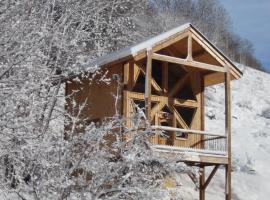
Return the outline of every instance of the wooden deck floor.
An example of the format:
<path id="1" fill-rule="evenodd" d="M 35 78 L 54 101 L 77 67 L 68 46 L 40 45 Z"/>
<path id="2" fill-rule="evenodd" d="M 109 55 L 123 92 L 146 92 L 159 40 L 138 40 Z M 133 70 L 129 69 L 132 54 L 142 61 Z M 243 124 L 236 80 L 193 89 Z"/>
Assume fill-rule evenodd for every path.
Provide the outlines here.
<path id="1" fill-rule="evenodd" d="M 154 147 L 156 151 L 167 154 L 178 154 L 184 162 L 196 164 L 213 165 L 219 164 L 224 165 L 228 164 L 228 157 L 226 152 L 216 151 L 210 151 L 199 149 L 194 149 L 179 147 L 170 146 L 162 145 L 155 145 Z"/>

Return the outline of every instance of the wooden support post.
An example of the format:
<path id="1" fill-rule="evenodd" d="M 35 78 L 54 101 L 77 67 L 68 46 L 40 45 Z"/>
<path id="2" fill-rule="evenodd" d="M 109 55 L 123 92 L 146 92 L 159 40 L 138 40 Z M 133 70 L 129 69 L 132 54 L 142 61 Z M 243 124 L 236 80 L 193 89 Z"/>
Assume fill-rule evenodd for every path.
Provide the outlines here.
<path id="1" fill-rule="evenodd" d="M 205 129 L 205 93 L 204 95 L 205 91 L 204 78 L 204 76 L 200 76 L 201 81 L 201 85 L 200 90 L 201 94 L 200 99 L 201 97 L 201 130 L 204 131 Z M 203 150 L 205 145 L 204 142 L 204 138 L 205 140 L 204 136 L 201 136 L 201 142 L 202 140 L 201 147 Z"/>
<path id="2" fill-rule="evenodd" d="M 231 97 L 230 78 L 230 71 L 228 65 L 226 65 L 225 80 L 225 131 L 227 138 L 227 145 L 228 159 L 228 163 L 226 167 L 226 192 L 225 190 L 226 196 L 226 200 L 231 200 L 231 167 L 232 169 L 231 162 Z"/>
<path id="3" fill-rule="evenodd" d="M 145 108 L 146 116 L 149 121 L 151 120 L 151 89 L 152 71 L 152 50 L 148 50 L 147 53 L 147 60 L 146 73 L 145 90 Z"/>
<path id="4" fill-rule="evenodd" d="M 199 200 L 205 200 L 205 189 L 204 185 L 205 181 L 205 168 L 204 166 L 200 168 L 200 173 L 199 188 Z"/>
<path id="5" fill-rule="evenodd" d="M 204 131 L 205 127 L 205 121 L 204 114 L 205 116 L 204 101 L 204 89 L 203 78 L 202 76 L 201 85 L 201 117 L 201 131 Z M 200 188 L 199 199 L 201 200 L 205 200 L 205 189 L 206 189 L 204 185 L 205 185 L 205 167 L 200 168 L 201 172 L 200 173 L 200 180 L 199 185 L 200 183 Z M 202 135 L 200 139 L 201 139 L 202 142 L 204 140 L 204 136 Z M 204 144 L 200 144 L 202 145 L 202 148 L 204 148 Z"/>
<path id="6" fill-rule="evenodd" d="M 192 37 L 193 36 L 189 35 L 188 40 L 188 48 L 187 53 L 188 51 L 187 57 L 187 61 L 192 61 L 193 60 L 192 51 Z"/>

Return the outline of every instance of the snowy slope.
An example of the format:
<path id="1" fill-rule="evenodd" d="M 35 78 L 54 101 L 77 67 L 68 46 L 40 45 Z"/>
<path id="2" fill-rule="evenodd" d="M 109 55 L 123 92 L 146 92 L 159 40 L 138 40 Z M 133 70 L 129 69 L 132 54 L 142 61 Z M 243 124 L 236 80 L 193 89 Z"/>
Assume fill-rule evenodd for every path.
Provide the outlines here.
<path id="1" fill-rule="evenodd" d="M 238 80 L 232 82 L 232 131 L 233 165 L 234 169 L 233 176 L 233 199 L 238 200 L 268 200 L 270 197 L 270 172 L 269 168 L 270 162 L 270 75 L 244 66 L 238 66 L 244 72 L 242 79 Z M 223 86 L 219 85 L 214 87 L 209 88 L 206 93 L 206 130 L 220 132 L 224 132 L 224 90 Z M 224 199 L 224 171 L 219 169 L 219 173 L 214 178 L 212 183 L 208 186 L 207 195 L 207 199 L 215 200 Z M 183 190 L 185 193 L 185 199 L 198 199 L 198 191 L 193 190 L 192 184 L 187 183 Z"/>

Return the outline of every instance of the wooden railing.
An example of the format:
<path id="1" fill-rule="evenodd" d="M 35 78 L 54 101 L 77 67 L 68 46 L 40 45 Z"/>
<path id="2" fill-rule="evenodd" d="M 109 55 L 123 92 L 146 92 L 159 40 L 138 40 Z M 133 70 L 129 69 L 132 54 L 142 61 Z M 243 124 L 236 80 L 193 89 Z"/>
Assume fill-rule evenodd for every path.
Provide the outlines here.
<path id="1" fill-rule="evenodd" d="M 162 144 L 155 140 L 154 137 L 151 140 L 151 142 L 161 149 L 179 150 L 183 150 L 193 152 L 198 152 L 211 154 L 226 155 L 227 153 L 227 137 L 223 134 L 210 133 L 205 131 L 186 129 L 177 128 L 165 126 L 152 126 L 153 131 L 157 134 L 155 135 L 160 135 L 162 131 L 166 131 L 182 133 L 188 134 L 185 140 L 182 140 L 182 142 L 178 142 L 177 139 L 173 140 L 174 142 L 171 144 Z M 193 138 L 192 140 L 191 142 L 191 138 Z"/>

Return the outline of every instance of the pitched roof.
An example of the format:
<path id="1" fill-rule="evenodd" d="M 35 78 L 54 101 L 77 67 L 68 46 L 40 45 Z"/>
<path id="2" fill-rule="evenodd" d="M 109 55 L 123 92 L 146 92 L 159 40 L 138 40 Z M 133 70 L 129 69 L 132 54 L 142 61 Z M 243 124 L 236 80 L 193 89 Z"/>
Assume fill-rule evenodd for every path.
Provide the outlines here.
<path id="1" fill-rule="evenodd" d="M 178 34 L 183 31 L 190 27 L 192 25 L 189 23 L 187 23 L 180 26 L 163 33 L 160 34 L 145 41 L 138 44 L 134 45 L 121 49 L 118 51 L 111 53 L 110 53 L 86 64 L 86 66 L 90 67 L 90 68 L 94 66 L 102 66 L 110 63 L 116 60 L 124 58 L 130 56 L 135 56 L 140 52 L 147 49 L 152 47 L 166 40 L 172 36 L 176 34 Z"/>
<path id="2" fill-rule="evenodd" d="M 225 56 L 225 54 L 214 45 L 197 29 L 190 23 L 187 23 L 180 26 L 158 35 L 138 44 L 134 45 L 121 49 L 120 50 L 106 55 L 89 62 L 85 64 L 85 70 L 87 71 L 94 67 L 101 67 L 109 64 L 117 60 L 123 60 L 126 58 L 134 57 L 136 56 L 143 51 L 145 51 L 145 52 L 149 49 L 168 40 L 176 35 L 178 35 L 182 33 L 183 32 L 187 31 L 187 29 L 191 29 L 194 31 L 207 42 L 207 44 L 211 46 L 222 58 L 228 62 L 233 69 L 232 70 L 237 73 L 240 78 L 242 75 L 242 73 L 237 67 L 229 58 Z"/>

